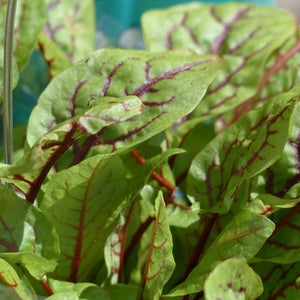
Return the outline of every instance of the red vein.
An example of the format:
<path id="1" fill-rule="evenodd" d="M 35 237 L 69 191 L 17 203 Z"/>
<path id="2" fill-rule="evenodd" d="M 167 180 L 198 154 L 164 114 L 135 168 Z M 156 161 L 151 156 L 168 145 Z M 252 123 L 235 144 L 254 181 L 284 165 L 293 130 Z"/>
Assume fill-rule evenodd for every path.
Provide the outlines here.
<path id="1" fill-rule="evenodd" d="M 155 218 L 149 216 L 140 226 L 137 230 L 132 239 L 131 242 L 125 252 L 124 257 L 124 264 L 126 264 L 130 256 L 135 248 L 139 242 L 142 236 L 151 224 Z"/>
<path id="2" fill-rule="evenodd" d="M 101 92 L 100 93 L 99 97 L 103 97 L 106 96 L 107 91 L 110 86 L 113 75 L 114 76 L 118 69 L 120 69 L 124 63 L 124 61 L 122 61 L 115 67 L 114 67 L 110 74 L 106 78 L 104 82 L 104 86 Z"/>
<path id="3" fill-rule="evenodd" d="M 275 62 L 273 66 L 268 69 L 266 73 L 262 76 L 260 83 L 256 92 L 253 96 L 249 98 L 241 104 L 235 109 L 235 115 L 231 121 L 230 124 L 231 124 L 237 120 L 242 116 L 241 115 L 247 111 L 252 107 L 256 100 L 259 96 L 263 89 L 268 83 L 271 77 L 283 67 L 289 59 L 295 55 L 300 49 L 300 40 L 298 40 L 298 41 L 292 48 L 282 55 L 280 55 L 277 57 Z"/>
<path id="4" fill-rule="evenodd" d="M 0 217 L 0 221 L 2 225 L 5 230 L 6 231 L 7 231 L 10 237 L 12 242 L 12 246 L 9 247 L 12 249 L 12 252 L 16 252 L 18 251 L 18 247 L 13 235 L 12 234 L 11 230 L 10 229 L 1 216 Z"/>
<path id="5" fill-rule="evenodd" d="M 40 281 L 40 282 L 44 289 L 48 295 L 49 296 L 54 295 L 54 293 L 51 288 L 48 282 L 48 279 L 47 281 L 41 280 Z"/>
<path id="6" fill-rule="evenodd" d="M 200 61 L 186 64 L 186 65 L 176 67 L 163 73 L 160 75 L 151 79 L 147 80 L 139 87 L 133 92 L 133 95 L 140 97 L 146 93 L 149 92 L 153 85 L 163 80 L 169 79 L 173 79 L 176 75 L 182 72 L 191 70 L 193 67 L 206 63 L 211 62 L 210 58 L 209 60 Z"/>
<path id="7" fill-rule="evenodd" d="M 75 112 L 75 107 L 76 109 L 75 102 L 76 98 L 78 93 L 82 86 L 84 86 L 87 82 L 87 78 L 86 80 L 82 80 L 84 81 L 78 83 L 75 89 L 71 98 L 67 100 L 70 102 L 70 116 L 68 117 L 72 118 L 74 116 Z"/>
<path id="8" fill-rule="evenodd" d="M 81 254 L 84 236 L 84 231 L 86 227 L 85 220 L 86 220 L 87 206 L 89 197 L 88 196 L 89 192 L 90 192 L 92 180 L 88 180 L 83 199 L 82 203 L 82 207 L 80 213 L 79 227 L 78 228 L 76 242 L 75 248 L 74 255 L 72 259 L 70 276 L 68 281 L 76 283 L 77 281 L 77 276 L 81 260 Z M 94 168 L 90 177 L 91 178 L 93 178 L 97 168 Z"/>
<path id="9" fill-rule="evenodd" d="M 240 19 L 241 19 L 246 12 L 249 11 L 250 7 L 247 7 L 243 9 L 238 11 L 236 15 L 232 18 L 230 22 L 226 24 L 223 24 L 224 26 L 222 33 L 215 39 L 214 43 L 210 52 L 208 53 L 213 54 L 218 54 L 225 41 L 228 34 L 233 24 Z"/>
<path id="10" fill-rule="evenodd" d="M 120 253 L 120 259 L 119 268 L 118 279 L 118 283 L 122 283 L 122 276 L 124 264 L 124 259 L 125 247 L 127 236 L 129 225 L 131 220 L 134 207 L 137 200 L 137 198 L 135 198 L 131 205 L 130 209 L 128 213 L 127 218 L 123 231 L 122 237 L 120 241 L 120 248 L 121 246 Z"/>
<path id="11" fill-rule="evenodd" d="M 31 186 L 26 196 L 26 200 L 31 203 L 33 203 L 48 173 L 58 159 L 67 151 L 74 141 L 73 138 L 72 138 L 77 126 L 73 124 L 73 126 L 71 130 L 66 134 L 65 138 L 61 144 L 57 149 L 55 149 L 53 153 L 48 160 L 45 165 L 42 169 L 39 175 L 34 181 Z"/>

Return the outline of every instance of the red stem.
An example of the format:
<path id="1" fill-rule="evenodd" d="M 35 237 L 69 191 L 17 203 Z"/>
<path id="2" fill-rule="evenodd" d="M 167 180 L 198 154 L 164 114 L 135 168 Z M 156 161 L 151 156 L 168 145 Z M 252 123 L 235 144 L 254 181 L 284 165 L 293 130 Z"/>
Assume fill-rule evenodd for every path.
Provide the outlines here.
<path id="1" fill-rule="evenodd" d="M 157 173 L 158 172 L 153 171 L 151 175 L 153 179 L 154 179 L 158 182 L 163 186 L 167 188 L 168 190 L 173 191 L 177 190 L 177 187 L 175 187 L 164 178 Z M 136 149 L 131 152 L 132 154 L 141 165 L 145 164 L 146 162 L 146 160 L 142 157 L 138 151 Z"/>
<path id="2" fill-rule="evenodd" d="M 51 288 L 47 280 L 46 281 L 42 280 L 40 280 L 41 285 L 42 285 L 46 292 L 47 292 L 48 296 L 54 295 L 54 293 Z"/>
<path id="3" fill-rule="evenodd" d="M 132 239 L 130 244 L 126 250 L 124 256 L 124 263 L 125 265 L 128 260 L 133 251 L 139 242 L 141 237 L 151 224 L 152 222 L 155 218 L 150 216 L 149 216 L 144 223 L 142 223 L 136 232 Z"/>
<path id="4" fill-rule="evenodd" d="M 129 225 L 132 215 L 133 211 L 137 198 L 135 198 L 130 208 L 127 218 L 127 220 L 124 227 L 121 242 L 120 257 L 120 261 L 118 277 L 118 283 L 122 283 L 122 277 L 124 262 L 124 256 L 126 240 L 128 231 Z"/>
<path id="5" fill-rule="evenodd" d="M 64 140 L 58 148 L 51 156 L 44 167 L 42 169 L 40 174 L 32 184 L 26 196 L 26 200 L 31 203 L 33 203 L 47 175 L 58 159 L 67 151 L 74 141 L 72 137 L 76 129 L 76 126 L 73 126 L 72 130 L 69 131 L 66 136 Z"/>
<path id="6" fill-rule="evenodd" d="M 206 225 L 200 237 L 193 253 L 191 257 L 185 272 L 181 279 L 178 282 L 178 284 L 184 282 L 188 276 L 189 274 L 198 263 L 199 259 L 199 258 L 203 252 L 205 245 L 210 233 L 218 215 L 219 214 L 213 214 L 205 221 Z"/>

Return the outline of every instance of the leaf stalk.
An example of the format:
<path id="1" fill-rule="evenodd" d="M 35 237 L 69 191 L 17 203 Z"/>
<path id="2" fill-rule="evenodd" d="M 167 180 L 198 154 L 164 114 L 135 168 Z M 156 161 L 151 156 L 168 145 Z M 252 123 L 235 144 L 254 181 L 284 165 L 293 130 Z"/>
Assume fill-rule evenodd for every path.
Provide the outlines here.
<path id="1" fill-rule="evenodd" d="M 6 164 L 13 164 L 13 96 L 12 92 L 13 88 L 12 84 L 13 66 L 13 53 L 14 31 L 15 14 L 16 10 L 17 0 L 10 0 L 8 2 L 6 20 L 5 38 L 4 47 L 4 74 L 3 78 L 4 94 L 4 101 L 3 105 L 4 111 L 3 123 L 4 133 L 3 132 L 4 140 L 4 160 Z"/>

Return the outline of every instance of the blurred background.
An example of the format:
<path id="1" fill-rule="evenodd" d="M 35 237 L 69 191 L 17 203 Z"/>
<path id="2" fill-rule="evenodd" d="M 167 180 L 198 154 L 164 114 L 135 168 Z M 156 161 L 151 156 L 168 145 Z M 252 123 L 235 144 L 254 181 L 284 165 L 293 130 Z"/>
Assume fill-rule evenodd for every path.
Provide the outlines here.
<path id="1" fill-rule="evenodd" d="M 300 1 L 298 0 L 277 0 L 276 2 L 277 6 L 285 9 L 291 11 L 300 21 Z"/>
<path id="2" fill-rule="evenodd" d="M 96 34 L 95 48 L 112 48 L 143 49 L 143 42 L 140 27 L 140 18 L 143 12 L 149 9 L 156 8 L 164 8 L 174 4 L 194 2 L 190 0 L 95 0 L 96 16 L 96 25 L 97 29 Z M 38 97 L 47 85 L 49 81 L 47 66 L 39 52 L 35 50 L 29 62 L 21 74 L 18 85 L 14 91 L 14 126 L 22 124 L 27 124 L 32 108 L 36 105 Z M 247 2 L 260 5 L 272 6 L 276 6 L 291 11 L 300 21 L 300 0 L 235 0 L 238 2 Z M 201 0 L 206 3 L 212 2 L 216 3 L 229 2 L 228 0 Z M 0 144 L 2 133 L 2 123 L 0 119 Z"/>

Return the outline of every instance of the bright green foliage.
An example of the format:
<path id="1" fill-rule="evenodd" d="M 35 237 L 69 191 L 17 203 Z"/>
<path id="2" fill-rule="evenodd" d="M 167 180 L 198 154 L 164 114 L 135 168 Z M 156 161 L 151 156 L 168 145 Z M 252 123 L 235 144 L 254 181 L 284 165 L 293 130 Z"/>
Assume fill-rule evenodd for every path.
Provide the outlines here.
<path id="1" fill-rule="evenodd" d="M 215 269 L 211 272 L 207 280 L 206 280 L 204 288 L 206 297 L 207 300 L 213 300 L 217 299 L 228 300 L 234 299 L 241 300 L 254 300 L 263 293 L 263 287 L 262 282 L 260 278 L 247 264 L 244 260 L 238 259 L 232 258 L 234 259 L 229 259 L 217 265 Z"/>
<path id="2" fill-rule="evenodd" d="M 10 297 L 4 287 L 22 299 L 40 299 L 117 300 L 176 299 L 218 300 L 222 299 L 299 300 L 300 198 L 300 77 L 298 73 L 300 46 L 298 23 L 288 13 L 271 8 L 259 7 L 238 3 L 211 5 L 196 3 L 146 13 L 142 21 L 147 51 L 106 49 L 92 53 L 94 29 L 93 1 L 46 0 L 48 16 L 43 33 L 41 25 L 46 12 L 43 1 L 24 1 L 28 4 L 23 16 L 38 14 L 39 29 L 28 28 L 29 40 L 24 29 L 18 36 L 26 51 L 15 57 L 15 69 L 26 60 L 35 43 L 43 54 L 53 79 L 42 94 L 31 115 L 26 138 L 23 128 L 16 130 L 15 165 L 0 164 L 0 179 L 15 186 L 16 194 L 0 184 L 0 299 Z M 6 2 L 0 0 L 0 16 L 4 17 Z M 4 19 L 0 18 L 0 30 L 3 30 Z M 17 20 L 22 20 L 19 8 Z"/>

